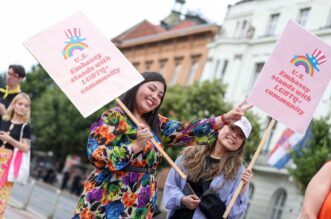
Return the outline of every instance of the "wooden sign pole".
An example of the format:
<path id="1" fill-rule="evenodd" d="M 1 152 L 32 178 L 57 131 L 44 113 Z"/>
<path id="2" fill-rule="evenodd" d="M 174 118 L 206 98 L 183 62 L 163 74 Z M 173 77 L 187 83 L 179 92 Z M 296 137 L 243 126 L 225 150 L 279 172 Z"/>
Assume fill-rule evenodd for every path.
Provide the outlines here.
<path id="1" fill-rule="evenodd" d="M 267 128 L 255 153 L 252 159 L 247 168 L 248 169 L 252 169 L 266 141 L 269 137 L 271 133 L 273 127 L 276 121 L 274 120 L 276 119 L 272 119 L 269 124 L 268 128 Z M 223 218 L 226 219 L 228 216 L 239 194 L 243 186 L 244 182 L 243 183 L 242 179 L 234 194 L 224 214 L 223 213 Z"/>
<path id="2" fill-rule="evenodd" d="M 175 163 L 163 149 L 153 138 L 151 140 L 154 145 L 155 145 L 158 150 L 168 162 L 176 171 L 180 176 L 181 178 L 185 180 L 187 177 Z M 126 113 L 135 124 L 138 125 L 139 123 L 139 122 L 126 106 L 123 103 L 119 98 L 116 98 L 115 100 Z"/>

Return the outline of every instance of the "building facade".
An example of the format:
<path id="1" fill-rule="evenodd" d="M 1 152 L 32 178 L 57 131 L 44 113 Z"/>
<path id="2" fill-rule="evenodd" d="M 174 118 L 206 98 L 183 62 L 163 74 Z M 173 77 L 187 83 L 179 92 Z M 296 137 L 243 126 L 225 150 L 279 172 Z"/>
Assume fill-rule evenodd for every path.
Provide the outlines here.
<path id="1" fill-rule="evenodd" d="M 213 42 L 208 45 L 209 51 L 207 60 L 201 80 L 216 79 L 222 79 L 228 86 L 226 95 L 226 99 L 234 104 L 237 104 L 248 96 L 264 64 L 268 59 L 280 34 L 289 20 L 293 20 L 315 34 L 325 42 L 331 45 L 331 0 L 243 0 L 234 5 L 229 7 L 221 30 Z M 280 171 L 272 168 L 267 164 L 266 157 L 271 148 L 276 142 L 285 128 L 282 124 L 278 123 L 274 129 L 271 137 L 265 146 L 254 168 L 254 181 L 252 187 L 249 207 L 244 218 L 247 219 L 296 219 L 300 210 L 302 202 L 302 198 L 299 187 L 289 176 L 286 169 Z M 330 112 L 331 94 L 331 85 L 329 85 L 323 96 L 321 101 L 315 113 L 315 117 L 323 116 Z M 264 112 L 254 109 L 261 119 L 261 123 L 267 125 L 270 120 Z"/>
<path id="2" fill-rule="evenodd" d="M 208 23 L 198 15 L 190 14 L 183 15 L 174 9 L 169 16 L 162 20 L 160 25 L 154 25 L 145 20 L 116 37 L 112 40 L 115 44 L 136 68 L 139 72 L 150 71 L 156 71 L 161 73 L 165 78 L 168 85 L 180 84 L 181 85 L 189 85 L 200 79 L 207 57 L 208 50 L 207 46 L 214 38 L 219 29 L 218 25 Z"/>

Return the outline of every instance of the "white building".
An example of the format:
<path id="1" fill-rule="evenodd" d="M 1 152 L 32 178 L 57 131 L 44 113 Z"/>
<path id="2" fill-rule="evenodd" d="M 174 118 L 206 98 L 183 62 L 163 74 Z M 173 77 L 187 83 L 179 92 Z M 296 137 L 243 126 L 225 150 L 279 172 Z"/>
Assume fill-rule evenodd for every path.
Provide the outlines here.
<path id="1" fill-rule="evenodd" d="M 325 42 L 331 45 L 331 0 L 243 0 L 234 5 L 229 7 L 221 30 L 214 42 L 209 44 L 208 62 L 206 63 L 202 78 L 202 80 L 220 78 L 228 85 L 226 99 L 232 103 L 237 104 L 247 97 L 258 75 L 271 53 L 276 41 L 290 18 L 318 36 Z M 254 168 L 254 178 L 253 187 L 250 205 L 244 219 L 296 219 L 301 206 L 302 198 L 298 187 L 288 175 L 286 170 L 279 171 L 270 167 L 266 163 L 266 154 L 279 138 L 281 133 L 285 129 L 284 125 L 278 123 L 274 131 L 271 139 L 265 147 L 263 152 Z M 331 97 L 331 86 L 330 83 L 315 113 L 316 117 L 330 113 Z M 268 123 L 268 119 L 265 113 L 255 110 L 261 117 L 261 122 Z"/>

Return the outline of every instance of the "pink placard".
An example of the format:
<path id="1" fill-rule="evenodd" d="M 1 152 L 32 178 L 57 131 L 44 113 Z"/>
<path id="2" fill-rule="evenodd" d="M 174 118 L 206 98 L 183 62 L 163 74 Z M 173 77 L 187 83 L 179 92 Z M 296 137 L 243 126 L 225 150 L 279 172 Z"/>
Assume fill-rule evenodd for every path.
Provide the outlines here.
<path id="1" fill-rule="evenodd" d="M 31 53 L 39 62 L 84 117 L 88 116 L 126 91 L 144 79 L 124 56 L 91 22 L 83 13 L 79 12 L 71 16 L 47 30 L 27 40 L 24 44 Z"/>
<path id="2" fill-rule="evenodd" d="M 331 69 L 331 48 L 314 35 L 293 22 L 289 21 L 278 41 L 269 59 L 264 66 L 247 100 L 256 106 L 278 121 L 283 123 L 291 129 L 301 134 L 304 134 L 313 116 L 321 97 L 325 90 L 331 77 L 330 71 Z"/>

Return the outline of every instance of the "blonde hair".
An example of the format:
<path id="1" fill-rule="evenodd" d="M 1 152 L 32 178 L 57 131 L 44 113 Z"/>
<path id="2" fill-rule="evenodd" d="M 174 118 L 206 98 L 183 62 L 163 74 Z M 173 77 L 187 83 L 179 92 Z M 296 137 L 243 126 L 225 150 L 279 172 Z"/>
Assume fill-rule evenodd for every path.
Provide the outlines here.
<path id="1" fill-rule="evenodd" d="M 188 174 L 188 179 L 194 182 L 196 182 L 202 179 L 205 180 L 209 180 L 213 179 L 213 177 L 218 175 L 223 174 L 226 180 L 233 179 L 235 178 L 239 169 L 242 164 L 242 157 L 244 148 L 245 141 L 237 151 L 229 152 L 222 156 L 219 163 L 214 165 L 206 171 L 206 158 L 211 154 L 215 147 L 216 142 L 212 145 L 201 145 L 188 147 L 184 149 L 181 153 L 182 157 L 182 165 Z"/>
<path id="2" fill-rule="evenodd" d="M 29 94 L 24 93 L 20 93 L 16 95 L 10 104 L 4 116 L 3 117 L 4 120 L 8 120 L 9 121 L 13 118 L 14 114 L 14 107 L 17 102 L 22 99 L 26 99 L 28 101 L 29 105 L 29 107 L 25 115 L 22 116 L 22 123 L 29 123 L 30 121 L 31 105 L 31 101 L 28 95 Z"/>

